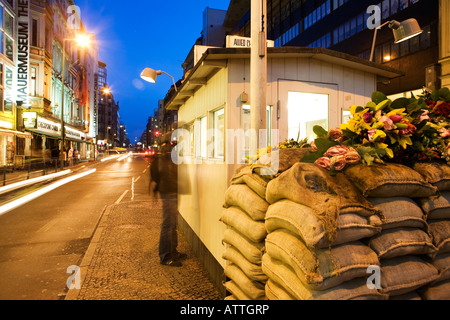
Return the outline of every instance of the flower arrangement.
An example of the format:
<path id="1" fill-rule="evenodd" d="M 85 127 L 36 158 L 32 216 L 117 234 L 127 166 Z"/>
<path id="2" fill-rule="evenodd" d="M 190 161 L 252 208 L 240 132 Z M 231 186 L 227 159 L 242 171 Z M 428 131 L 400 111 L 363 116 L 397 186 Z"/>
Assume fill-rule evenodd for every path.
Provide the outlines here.
<path id="1" fill-rule="evenodd" d="M 374 163 L 397 162 L 410 165 L 419 161 L 434 161 L 442 159 L 450 163 L 450 89 L 445 88 L 431 92 L 426 92 L 422 97 L 400 98 L 392 101 L 380 92 L 373 92 L 371 101 L 364 107 L 354 105 L 350 108 L 351 116 L 350 120 L 339 127 L 328 131 L 318 126 L 314 127 L 314 131 L 318 138 L 310 144 L 314 151 L 303 158 L 302 162 L 315 163 L 333 173 L 344 170 L 348 165 L 363 163 L 370 166 Z"/>

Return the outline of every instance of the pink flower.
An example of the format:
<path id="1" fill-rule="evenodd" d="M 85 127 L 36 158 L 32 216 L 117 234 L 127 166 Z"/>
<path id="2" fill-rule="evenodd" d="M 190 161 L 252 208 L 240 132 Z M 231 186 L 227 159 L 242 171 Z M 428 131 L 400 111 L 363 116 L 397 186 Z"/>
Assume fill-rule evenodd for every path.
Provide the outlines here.
<path id="1" fill-rule="evenodd" d="M 361 158 L 359 153 L 353 148 L 349 148 L 349 150 L 347 154 L 345 156 L 345 160 L 347 164 L 357 164 L 361 162 Z"/>
<path id="2" fill-rule="evenodd" d="M 315 141 L 312 141 L 310 145 L 312 146 L 310 147 L 314 150 L 312 151 L 318 151 L 318 149 L 315 143 Z"/>
<path id="3" fill-rule="evenodd" d="M 425 121 L 430 121 L 430 119 L 429 115 L 430 111 L 429 110 L 425 110 L 419 118 L 420 122 L 424 121 L 427 120 Z"/>
<path id="4" fill-rule="evenodd" d="M 331 164 L 334 169 L 334 170 L 339 171 L 343 170 L 345 167 L 347 163 L 345 159 L 345 155 L 340 155 L 331 158 Z"/>
<path id="5" fill-rule="evenodd" d="M 402 116 L 398 115 L 392 115 L 389 117 L 393 122 L 394 123 L 400 122 L 403 118 Z"/>
<path id="6" fill-rule="evenodd" d="M 381 121 L 384 125 L 384 129 L 387 130 L 391 130 L 396 129 L 396 126 L 395 126 L 393 121 L 388 117 L 386 116 L 382 116 L 379 121 L 380 123 Z"/>
<path id="7" fill-rule="evenodd" d="M 316 160 L 315 164 L 321 167 L 327 169 L 325 170 L 330 170 L 331 166 L 331 162 L 330 158 L 326 157 L 323 157 Z"/>
<path id="8" fill-rule="evenodd" d="M 450 137 L 450 130 L 447 130 L 446 128 L 442 128 L 437 131 L 440 133 L 441 138 L 445 138 Z"/>
<path id="9" fill-rule="evenodd" d="M 374 139 L 375 134 L 377 131 L 377 129 L 370 129 L 368 132 L 368 138 L 369 142 L 373 142 L 373 137 Z"/>
<path id="10" fill-rule="evenodd" d="M 333 129 L 332 128 L 329 132 L 329 135 L 331 139 L 339 142 L 342 142 L 344 138 L 343 135 L 343 131 L 341 129 L 337 128 Z"/>
<path id="11" fill-rule="evenodd" d="M 348 147 L 347 147 L 344 145 L 337 145 L 339 146 L 334 146 L 328 149 L 324 156 L 329 156 L 331 157 L 341 155 L 345 155 L 348 151 Z"/>

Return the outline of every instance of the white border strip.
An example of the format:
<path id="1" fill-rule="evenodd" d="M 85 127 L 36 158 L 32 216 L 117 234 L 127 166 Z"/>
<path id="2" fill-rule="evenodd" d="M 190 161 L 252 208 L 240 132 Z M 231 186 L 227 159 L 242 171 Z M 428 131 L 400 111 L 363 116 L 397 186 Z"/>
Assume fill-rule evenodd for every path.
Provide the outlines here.
<path id="1" fill-rule="evenodd" d="M 23 197 L 12 201 L 0 207 L 0 216 L 37 198 L 59 187 L 75 180 L 96 172 L 96 168 L 82 173 L 78 174 L 58 181 L 50 185 L 38 190 Z"/>
<path id="2" fill-rule="evenodd" d="M 0 187 L 0 194 L 2 194 L 19 188 L 39 182 L 66 175 L 72 172 L 70 169 L 68 170 L 63 171 L 56 173 L 47 175 L 26 180 Z"/>

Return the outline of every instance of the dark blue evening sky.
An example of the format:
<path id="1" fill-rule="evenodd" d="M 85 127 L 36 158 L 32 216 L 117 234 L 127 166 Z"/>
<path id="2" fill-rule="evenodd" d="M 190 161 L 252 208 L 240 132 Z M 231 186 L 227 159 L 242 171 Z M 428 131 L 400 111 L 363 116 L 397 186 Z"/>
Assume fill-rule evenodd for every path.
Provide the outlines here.
<path id="1" fill-rule="evenodd" d="M 183 75 L 182 64 L 196 40 L 200 37 L 203 23 L 203 13 L 206 7 L 217 9 L 227 10 L 231 0 L 174 0 L 170 1 L 160 0 L 132 0 L 128 1 L 118 0 L 79 0 L 75 2 L 81 8 L 81 17 L 88 32 L 95 33 L 99 44 L 99 60 L 107 63 L 108 75 L 108 82 L 116 100 L 120 102 L 120 113 L 121 121 L 126 125 L 129 139 L 133 144 L 136 137 L 139 139 L 146 125 L 148 117 L 153 115 L 153 110 L 157 108 L 158 100 L 163 99 L 173 82 L 171 78 L 165 75 L 160 76 L 156 85 L 140 80 L 140 74 L 145 67 L 150 67 L 156 70 L 162 70 L 173 76 L 177 82 Z"/>

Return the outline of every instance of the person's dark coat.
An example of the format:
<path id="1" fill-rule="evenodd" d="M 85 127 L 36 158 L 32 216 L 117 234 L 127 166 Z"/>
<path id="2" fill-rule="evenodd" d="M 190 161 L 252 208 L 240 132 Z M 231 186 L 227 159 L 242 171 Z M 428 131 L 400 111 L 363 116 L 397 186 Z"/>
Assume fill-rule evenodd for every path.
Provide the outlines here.
<path id="1" fill-rule="evenodd" d="M 161 194 L 166 194 L 177 193 L 178 189 L 177 187 L 178 179 L 178 168 L 176 164 L 172 161 L 171 157 L 171 153 L 157 154 L 152 163 L 150 168 L 151 180 L 156 183 L 155 193 L 157 191 Z"/>

